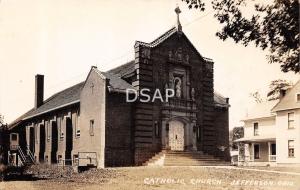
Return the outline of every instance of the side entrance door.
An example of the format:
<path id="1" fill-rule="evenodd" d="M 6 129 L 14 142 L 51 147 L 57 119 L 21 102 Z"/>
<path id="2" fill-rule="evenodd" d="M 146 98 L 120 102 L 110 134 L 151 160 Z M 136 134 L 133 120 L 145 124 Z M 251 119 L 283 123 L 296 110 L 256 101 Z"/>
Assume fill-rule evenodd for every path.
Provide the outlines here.
<path id="1" fill-rule="evenodd" d="M 184 127 L 183 123 L 182 123 L 178 121 L 172 121 L 170 122 L 169 123 L 169 145 L 171 149 L 171 150 L 182 151 L 184 150 Z"/>

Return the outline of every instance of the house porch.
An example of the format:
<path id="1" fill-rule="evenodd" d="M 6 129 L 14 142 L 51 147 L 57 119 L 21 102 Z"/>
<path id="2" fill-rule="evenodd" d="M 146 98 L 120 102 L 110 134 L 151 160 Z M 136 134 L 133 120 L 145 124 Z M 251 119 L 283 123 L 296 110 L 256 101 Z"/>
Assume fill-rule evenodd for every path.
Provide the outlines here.
<path id="1" fill-rule="evenodd" d="M 238 165 L 245 166 L 272 166 L 276 165 L 276 140 L 274 139 L 269 139 L 253 140 L 255 139 L 249 140 L 242 140 L 241 138 L 240 143 L 238 147 L 239 147 Z"/>

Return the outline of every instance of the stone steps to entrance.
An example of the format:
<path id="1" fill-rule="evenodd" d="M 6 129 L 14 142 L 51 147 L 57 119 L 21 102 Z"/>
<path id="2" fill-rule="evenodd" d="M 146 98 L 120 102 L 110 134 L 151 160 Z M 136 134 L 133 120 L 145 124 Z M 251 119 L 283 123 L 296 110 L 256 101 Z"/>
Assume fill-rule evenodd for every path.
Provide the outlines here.
<path id="1" fill-rule="evenodd" d="M 215 157 L 212 155 L 205 154 L 202 152 L 195 152 L 181 151 L 183 152 L 177 151 L 167 151 L 163 150 L 154 156 L 149 160 L 142 165 L 147 166 L 221 166 L 230 165 L 230 162 L 227 162 L 219 158 Z"/>
<path id="2" fill-rule="evenodd" d="M 163 152 L 160 152 L 154 156 L 146 162 L 142 164 L 143 166 L 152 165 L 158 165 L 156 164 L 155 163 L 160 160 L 164 157 L 165 151 L 161 151 Z"/>
<path id="3" fill-rule="evenodd" d="M 165 163 L 166 161 L 173 162 L 182 162 L 197 161 L 205 161 L 210 162 L 210 161 L 214 162 L 223 161 L 220 159 L 200 159 L 202 158 L 194 159 L 190 159 L 182 158 L 178 159 L 172 158 L 165 158 Z"/>
<path id="4" fill-rule="evenodd" d="M 168 154 L 169 157 L 172 158 L 170 157 L 175 158 L 192 158 L 190 159 L 198 158 L 205 159 L 203 158 L 210 159 L 216 158 L 214 156 L 210 155 L 172 155 Z"/>

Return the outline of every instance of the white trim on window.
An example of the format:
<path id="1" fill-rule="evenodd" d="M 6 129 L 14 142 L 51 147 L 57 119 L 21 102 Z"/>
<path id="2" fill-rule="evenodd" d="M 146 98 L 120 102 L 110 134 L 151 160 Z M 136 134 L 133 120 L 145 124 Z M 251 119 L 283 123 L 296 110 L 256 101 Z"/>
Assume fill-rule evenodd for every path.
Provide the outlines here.
<path id="1" fill-rule="evenodd" d="M 289 141 L 288 139 L 288 157 L 291 158 L 295 158 L 295 140 L 294 139 L 290 139 Z M 292 150 L 292 152 L 289 151 Z"/>
<path id="2" fill-rule="evenodd" d="M 295 127 L 295 113 L 293 112 L 289 112 L 288 115 L 288 129 L 294 129 Z"/>
<path id="3" fill-rule="evenodd" d="M 254 123 L 253 124 L 253 135 L 255 136 L 259 136 L 259 124 L 260 123 L 256 122 Z"/>

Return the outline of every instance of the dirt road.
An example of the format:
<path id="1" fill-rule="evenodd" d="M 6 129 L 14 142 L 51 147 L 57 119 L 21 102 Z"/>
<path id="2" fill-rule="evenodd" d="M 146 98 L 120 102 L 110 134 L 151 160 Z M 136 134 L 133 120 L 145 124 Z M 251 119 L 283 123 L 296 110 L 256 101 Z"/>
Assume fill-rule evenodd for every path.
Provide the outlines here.
<path id="1" fill-rule="evenodd" d="M 37 190 L 41 189 L 50 190 L 67 190 L 80 189 L 97 190 L 101 189 L 110 190 L 123 190 L 127 189 L 132 190 L 142 190 L 147 189 L 164 190 L 171 189 L 178 190 L 219 189 L 226 189 L 230 190 L 235 189 L 241 190 L 276 189 L 281 190 L 300 189 L 300 172 L 294 172 L 290 174 L 281 172 L 288 172 L 290 169 L 281 169 L 280 173 L 276 173 L 276 169 L 272 172 L 268 172 L 256 170 L 249 170 L 226 167 L 225 168 L 205 167 L 172 167 L 156 168 L 134 167 L 132 168 L 122 168 L 99 170 L 95 170 L 84 173 L 76 174 L 70 177 L 60 177 L 53 179 L 30 181 L 10 181 L 0 183 L 0 190 L 17 190 L 21 189 L 26 190 Z"/>

